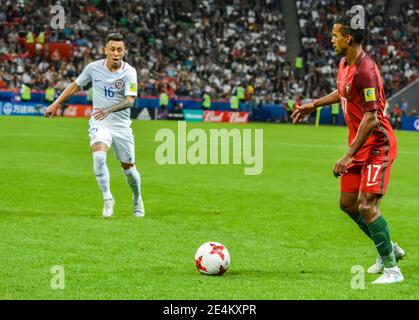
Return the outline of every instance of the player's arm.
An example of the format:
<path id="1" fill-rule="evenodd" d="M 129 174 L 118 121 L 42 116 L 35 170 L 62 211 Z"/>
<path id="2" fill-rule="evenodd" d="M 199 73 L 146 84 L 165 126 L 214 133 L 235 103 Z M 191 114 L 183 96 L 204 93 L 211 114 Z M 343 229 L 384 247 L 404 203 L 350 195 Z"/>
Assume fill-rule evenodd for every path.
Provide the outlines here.
<path id="1" fill-rule="evenodd" d="M 345 173 L 347 168 L 352 162 L 354 158 L 357 153 L 365 143 L 379 122 L 376 110 L 370 112 L 365 112 L 362 120 L 358 129 L 356 136 L 345 155 L 340 159 L 336 163 L 333 170 L 333 173 L 335 177 L 339 176 Z"/>
<path id="2" fill-rule="evenodd" d="M 356 136 L 345 155 L 337 161 L 333 170 L 333 173 L 336 177 L 345 173 L 347 168 L 351 163 L 357 153 L 365 143 L 379 122 L 377 111 L 379 109 L 376 95 L 379 91 L 380 87 L 380 82 L 374 64 L 369 63 L 364 63 L 359 66 L 355 80 L 355 86 L 361 99 L 360 100 L 360 107 L 363 113 L 363 118 L 358 129 Z"/>
<path id="3" fill-rule="evenodd" d="M 337 89 L 325 96 L 318 99 L 316 99 L 308 103 L 301 106 L 297 106 L 291 116 L 292 120 L 293 118 L 293 123 L 296 123 L 301 121 L 305 118 L 304 117 L 316 110 L 316 108 L 327 105 L 332 105 L 330 104 L 336 103 L 340 101 L 340 96 Z"/>
<path id="4" fill-rule="evenodd" d="M 78 91 L 79 91 L 81 87 L 87 85 L 92 80 L 90 72 L 91 68 L 91 64 L 88 64 L 84 69 L 77 79 L 68 86 L 54 102 L 46 109 L 45 114 L 46 117 L 53 117 L 60 105 L 73 95 Z"/>
<path id="5" fill-rule="evenodd" d="M 349 148 L 347 155 L 354 157 L 367 140 L 379 122 L 376 110 L 371 112 L 365 112 L 357 133 L 355 138 Z"/>
<path id="6" fill-rule="evenodd" d="M 56 112 L 57 109 L 60 108 L 61 104 L 64 102 L 78 91 L 80 90 L 80 88 L 74 80 L 60 95 L 45 111 L 45 116 L 48 117 L 53 117 Z"/>
<path id="7" fill-rule="evenodd" d="M 113 112 L 117 112 L 128 108 L 132 108 L 134 106 L 135 98 L 134 96 L 125 96 L 125 98 L 122 102 L 118 103 L 115 104 L 107 108 L 101 109 L 94 109 L 94 112 L 93 117 L 97 120 L 102 120 L 108 116 L 109 114 Z"/>

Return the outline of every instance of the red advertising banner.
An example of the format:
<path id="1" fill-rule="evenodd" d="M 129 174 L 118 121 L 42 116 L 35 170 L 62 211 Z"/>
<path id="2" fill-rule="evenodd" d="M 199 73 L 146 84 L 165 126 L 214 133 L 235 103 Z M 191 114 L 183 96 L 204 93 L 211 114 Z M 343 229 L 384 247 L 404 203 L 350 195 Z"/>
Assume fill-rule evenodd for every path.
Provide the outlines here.
<path id="1" fill-rule="evenodd" d="M 92 107 L 93 106 L 89 105 L 70 104 L 65 108 L 64 112 L 64 116 L 67 117 L 90 117 L 92 112 Z"/>
<path id="2" fill-rule="evenodd" d="M 241 112 L 221 111 L 205 111 L 204 114 L 204 122 L 219 122 L 240 123 L 248 123 L 248 119 L 249 113 L 247 112 Z"/>
<path id="3" fill-rule="evenodd" d="M 50 43 L 42 44 L 26 44 L 26 48 L 28 52 L 30 57 L 35 57 L 39 55 L 43 58 L 53 59 L 60 60 L 70 60 L 73 56 L 73 47 L 70 43 L 53 42 Z"/>

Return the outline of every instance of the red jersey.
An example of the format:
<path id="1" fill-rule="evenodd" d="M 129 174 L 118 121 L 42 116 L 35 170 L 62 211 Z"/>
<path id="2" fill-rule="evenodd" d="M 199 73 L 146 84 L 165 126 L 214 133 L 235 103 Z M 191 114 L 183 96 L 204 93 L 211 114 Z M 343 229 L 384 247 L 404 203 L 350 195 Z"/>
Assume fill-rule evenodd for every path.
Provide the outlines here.
<path id="1" fill-rule="evenodd" d="M 379 160 L 386 161 L 395 159 L 397 155 L 397 141 L 388 117 L 384 115 L 384 109 L 386 104 L 386 100 L 380 72 L 375 62 L 367 55 L 362 51 L 357 58 L 353 65 L 347 65 L 345 57 L 340 60 L 337 81 L 337 86 L 346 123 L 349 129 L 348 143 L 350 146 L 357 134 L 364 113 L 376 111 L 379 123 L 374 129 L 372 133 L 354 157 L 354 161 L 359 162 L 365 162 L 372 158 Z"/>

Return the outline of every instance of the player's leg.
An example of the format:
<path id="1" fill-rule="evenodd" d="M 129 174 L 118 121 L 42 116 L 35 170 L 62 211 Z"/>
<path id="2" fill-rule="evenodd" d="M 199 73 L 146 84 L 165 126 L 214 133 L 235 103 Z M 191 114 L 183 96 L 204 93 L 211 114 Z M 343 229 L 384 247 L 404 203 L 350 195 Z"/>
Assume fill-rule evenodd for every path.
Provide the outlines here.
<path id="1" fill-rule="evenodd" d="M 370 274 L 378 274 L 383 272 L 384 268 L 384 264 L 382 259 L 380 255 L 379 254 L 376 260 L 376 261 L 373 265 L 368 268 L 367 272 Z M 396 243 L 392 241 L 391 242 L 392 247 L 396 260 L 396 262 L 404 258 L 405 254 L 405 251 Z M 377 207 L 379 207 L 382 199 L 382 197 L 381 196 L 377 203 Z"/>
<path id="2" fill-rule="evenodd" d="M 371 240 L 370 230 L 369 232 L 368 226 L 363 217 L 359 212 L 358 207 L 358 202 L 359 192 L 341 192 L 340 199 L 340 206 L 341 210 L 348 214 L 348 215 L 359 227 Z"/>
<path id="3" fill-rule="evenodd" d="M 113 135 L 114 139 L 114 151 L 116 156 L 119 160 L 121 162 L 121 166 L 126 177 L 127 182 L 132 191 L 134 207 L 134 215 L 137 217 L 143 217 L 145 213 L 144 206 L 141 193 L 141 177 L 140 173 L 135 165 L 135 151 L 134 138 L 131 129 L 123 133 L 117 133 Z"/>
<path id="4" fill-rule="evenodd" d="M 342 192 L 340 199 L 340 206 L 343 211 L 347 213 L 350 218 L 355 221 L 362 231 L 372 240 L 372 238 L 367 224 L 363 216 L 359 213 L 358 206 L 358 199 L 359 195 L 358 193 Z M 373 274 L 383 273 L 384 265 L 381 256 L 378 256 L 374 264 L 368 268 L 368 273 Z M 405 254 L 404 250 L 396 243 L 391 242 L 394 254 L 397 261 L 403 258 Z M 381 201 L 381 197 L 377 203 L 378 207 Z"/>
<path id="5" fill-rule="evenodd" d="M 135 163 L 130 164 L 122 162 L 121 161 L 121 165 L 127 180 L 127 182 L 131 189 L 133 194 L 134 212 L 135 217 L 143 217 L 145 214 L 144 205 L 142 200 L 141 189 L 141 177 L 139 172 L 134 164 Z"/>
<path id="6" fill-rule="evenodd" d="M 102 213 L 105 218 L 112 216 L 115 202 L 111 193 L 110 188 L 110 176 L 108 168 L 106 162 L 107 157 L 107 153 L 112 143 L 112 138 L 109 132 L 105 129 L 101 128 L 97 128 L 93 130 L 91 127 L 90 134 L 90 143 L 92 151 L 93 161 L 93 167 L 97 182 L 99 187 L 102 192 L 104 201 L 104 205 Z"/>
<path id="7" fill-rule="evenodd" d="M 361 190 L 359 198 L 359 210 L 368 225 L 371 236 L 384 266 L 384 274 L 372 283 L 379 284 L 400 282 L 404 279 L 397 264 L 392 242 L 391 242 L 388 224 L 384 217 L 381 213 L 379 207 L 387 186 L 391 167 L 391 163 L 376 163 L 365 165 L 362 173 Z"/>
<path id="8" fill-rule="evenodd" d="M 363 165 L 354 164 L 349 167 L 347 173 L 341 177 L 341 187 L 340 206 L 342 210 L 348 214 L 348 215 L 370 239 L 372 239 L 368 225 L 364 218 L 358 210 L 359 204 L 359 197 L 360 195 L 359 190 L 361 186 L 362 174 Z M 381 256 L 378 256 L 375 263 L 367 269 L 369 274 L 377 274 L 383 272 L 384 266 Z M 405 252 L 396 243 L 392 243 L 393 250 L 395 254 L 396 260 L 402 259 L 405 255 Z M 377 204 L 378 206 L 382 198 L 380 198 Z"/>
<path id="9" fill-rule="evenodd" d="M 341 185 L 340 206 L 341 210 L 348 214 L 348 215 L 359 227 L 370 239 L 371 237 L 368 226 L 363 217 L 359 212 L 358 207 L 359 190 L 361 182 L 361 177 L 362 165 L 354 164 L 348 168 L 347 173 L 342 176 L 340 181 Z"/>

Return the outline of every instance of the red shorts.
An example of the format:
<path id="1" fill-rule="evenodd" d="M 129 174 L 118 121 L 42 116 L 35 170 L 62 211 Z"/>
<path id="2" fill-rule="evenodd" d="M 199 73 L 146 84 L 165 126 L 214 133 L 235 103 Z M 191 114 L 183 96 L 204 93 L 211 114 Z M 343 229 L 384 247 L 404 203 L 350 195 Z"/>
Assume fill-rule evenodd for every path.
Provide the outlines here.
<path id="1" fill-rule="evenodd" d="M 392 160 L 388 161 L 372 160 L 364 163 L 353 163 L 348 168 L 348 172 L 341 176 L 341 192 L 359 193 L 359 191 L 367 193 L 379 194 L 384 195 L 388 185 L 392 163 Z"/>

